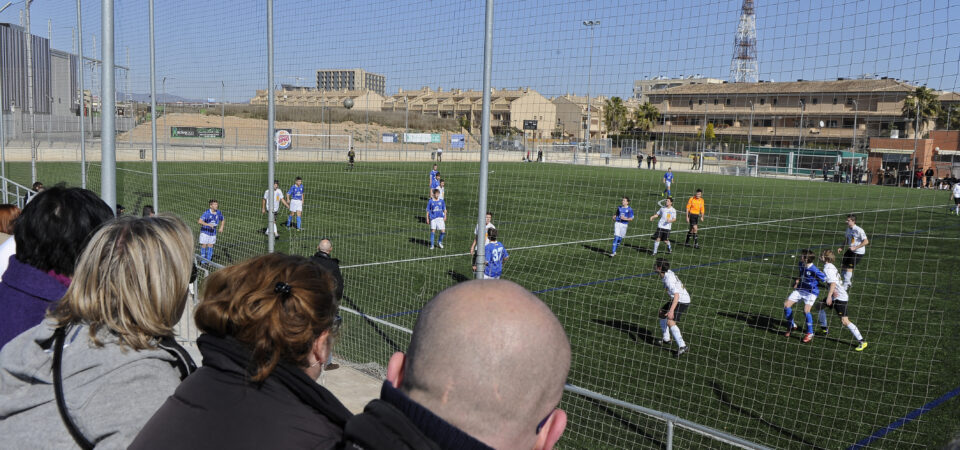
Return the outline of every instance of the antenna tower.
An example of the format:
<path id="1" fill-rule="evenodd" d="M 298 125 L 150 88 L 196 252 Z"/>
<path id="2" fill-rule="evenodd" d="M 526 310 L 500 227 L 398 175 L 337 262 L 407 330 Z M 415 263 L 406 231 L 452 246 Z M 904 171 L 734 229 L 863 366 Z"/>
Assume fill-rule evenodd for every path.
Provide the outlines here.
<path id="1" fill-rule="evenodd" d="M 756 38 L 756 20 L 753 0 L 744 0 L 740 19 L 735 37 L 734 55 L 731 64 L 731 76 L 734 82 L 758 82 L 758 68 Z"/>

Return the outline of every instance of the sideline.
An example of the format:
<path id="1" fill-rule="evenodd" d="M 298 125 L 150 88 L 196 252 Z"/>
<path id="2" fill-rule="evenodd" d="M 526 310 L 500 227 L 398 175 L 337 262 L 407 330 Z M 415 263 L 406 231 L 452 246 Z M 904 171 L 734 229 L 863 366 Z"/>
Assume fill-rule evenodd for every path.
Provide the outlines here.
<path id="1" fill-rule="evenodd" d="M 950 391 L 931 401 L 919 408 L 911 411 L 904 416 L 886 426 L 875 431 L 869 436 L 848 447 L 847 450 L 858 450 L 863 448 L 880 439 L 887 434 L 917 419 L 923 414 L 928 412 L 955 397 L 960 395 L 960 386 Z"/>

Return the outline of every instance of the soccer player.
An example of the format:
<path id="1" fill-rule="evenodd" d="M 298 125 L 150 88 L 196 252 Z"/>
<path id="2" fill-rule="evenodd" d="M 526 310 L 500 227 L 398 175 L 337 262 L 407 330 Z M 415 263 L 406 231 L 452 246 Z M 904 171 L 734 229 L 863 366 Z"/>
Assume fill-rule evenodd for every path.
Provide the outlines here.
<path id="1" fill-rule="evenodd" d="M 694 248 L 699 250 L 698 233 L 698 226 L 699 222 L 704 221 L 705 213 L 704 201 L 702 197 L 702 189 L 697 189 L 694 196 L 689 199 L 686 208 L 686 219 L 689 225 L 687 236 L 686 234 L 685 244 L 689 244 L 692 235 L 694 242 Z"/>
<path id="2" fill-rule="evenodd" d="M 276 218 L 280 205 L 282 204 L 288 208 L 290 207 L 289 203 L 285 200 L 283 192 L 279 187 L 279 181 L 275 179 L 273 186 L 273 207 L 272 212 L 274 216 L 274 220 L 273 231 L 275 236 L 279 236 L 277 231 Z M 271 193 L 269 189 L 265 190 L 261 204 L 261 215 L 265 214 L 269 205 Z M 265 234 L 269 234 L 269 231 L 265 229 Z"/>
<path id="3" fill-rule="evenodd" d="M 678 346 L 676 355 L 679 356 L 688 351 L 688 347 L 684 341 L 677 323 L 688 308 L 691 302 L 690 296 L 674 272 L 670 270 L 670 262 L 658 257 L 655 262 L 655 270 L 662 280 L 670 300 L 661 307 L 658 313 L 659 323 L 663 334 L 662 345 L 670 345 L 672 335 Z"/>
<path id="4" fill-rule="evenodd" d="M 296 177 L 294 185 L 291 186 L 287 192 L 287 203 L 290 212 L 286 223 L 286 227 L 290 227 L 292 218 L 296 215 L 296 227 L 298 232 L 302 230 L 301 218 L 303 206 L 304 194 L 304 187 L 302 183 L 302 177 Z"/>
<path id="5" fill-rule="evenodd" d="M 225 221 L 222 212 L 218 210 L 218 201 L 212 198 L 209 202 L 209 209 L 203 213 L 198 220 L 198 224 L 201 225 L 199 237 L 199 243 L 201 246 L 201 257 L 208 261 L 212 261 L 213 253 L 213 247 L 216 242 L 218 232 L 223 233 Z"/>
<path id="6" fill-rule="evenodd" d="M 503 244 L 498 241 L 498 232 L 496 228 L 489 228 L 487 231 L 487 239 L 489 243 L 485 245 L 485 261 L 483 279 L 499 279 L 502 275 L 504 262 L 508 259 L 509 255 Z M 473 271 L 476 271 L 476 265 L 473 265 Z"/>
<path id="7" fill-rule="evenodd" d="M 427 209 L 428 219 L 431 231 L 430 236 L 430 250 L 434 249 L 435 232 L 439 231 L 439 238 L 436 244 L 443 249 L 443 241 L 445 234 L 445 221 L 447 217 L 447 210 L 445 201 L 439 198 L 439 189 L 432 190 L 433 198 L 428 200 Z"/>
<path id="8" fill-rule="evenodd" d="M 492 212 L 487 212 L 485 216 L 485 229 L 484 233 L 485 239 L 484 246 L 490 242 L 488 235 L 488 230 L 497 228 L 492 223 Z M 471 245 L 470 249 L 470 253 L 475 256 L 475 250 L 477 245 L 479 233 L 479 227 L 475 227 L 474 239 Z"/>
<path id="9" fill-rule="evenodd" d="M 438 187 L 439 187 L 439 183 L 437 179 L 439 175 L 438 166 L 437 164 L 433 164 L 431 172 L 430 170 L 429 177 L 430 195 L 432 195 L 432 191 Z"/>
<path id="10" fill-rule="evenodd" d="M 797 329 L 793 316 L 792 306 L 799 301 L 803 300 L 806 322 L 806 332 L 802 339 L 805 344 L 813 339 L 813 319 L 811 311 L 819 292 L 818 283 L 826 280 L 826 275 L 814 265 L 816 257 L 813 251 L 808 249 L 802 249 L 799 266 L 799 278 L 795 279 L 793 291 L 784 303 L 784 311 L 788 329 L 784 336 L 789 337 L 792 330 Z"/>
<path id="11" fill-rule="evenodd" d="M 634 218 L 634 211 L 629 205 L 630 200 L 627 196 L 623 196 L 621 200 L 621 206 L 616 209 L 616 213 L 613 217 L 614 223 L 614 233 L 615 235 L 612 246 L 612 250 L 609 256 L 613 258 L 616 254 L 617 248 L 624 238 L 625 238 L 628 225 Z"/>
<path id="12" fill-rule="evenodd" d="M 437 188 L 440 192 L 439 198 L 442 200 L 445 200 L 445 180 L 441 179 L 440 178 L 439 183 Z"/>
<path id="13" fill-rule="evenodd" d="M 661 241 L 665 241 L 668 249 L 667 254 L 672 253 L 672 248 L 669 236 L 671 230 L 672 224 L 676 219 L 676 211 L 673 207 L 673 201 L 672 197 L 667 197 L 665 201 L 665 206 L 661 207 L 656 214 L 650 217 L 650 222 L 659 219 L 657 229 L 653 236 L 655 240 L 652 255 L 656 255 Z"/>
<path id="14" fill-rule="evenodd" d="M 848 214 L 846 221 L 848 227 L 845 234 L 845 243 L 846 249 L 838 248 L 838 253 L 843 252 L 842 266 L 843 270 L 843 286 L 845 290 L 849 291 L 852 285 L 852 278 L 853 270 L 865 253 L 865 247 L 870 244 L 863 229 L 856 225 L 856 216 L 853 214 Z"/>
<path id="15" fill-rule="evenodd" d="M 671 197 L 671 187 L 674 177 L 672 172 L 672 168 L 668 168 L 667 172 L 663 175 L 663 182 L 665 186 L 662 196 Z"/>
<path id="16" fill-rule="evenodd" d="M 854 350 L 859 351 L 864 350 L 868 345 L 856 325 L 849 320 L 847 313 L 847 309 L 849 297 L 846 291 L 840 283 L 839 271 L 834 264 L 835 256 L 831 250 L 825 250 L 821 253 L 820 260 L 825 263 L 823 271 L 826 276 L 826 281 L 829 286 L 829 290 L 819 312 L 819 318 L 822 334 L 828 334 L 828 327 L 826 309 L 833 308 L 837 315 L 840 316 L 843 325 L 847 327 L 860 344 Z"/>
<path id="17" fill-rule="evenodd" d="M 954 210 L 956 215 L 960 215 L 960 182 L 955 182 L 952 188 L 952 193 L 953 199 L 955 203 L 955 207 Z"/>
<path id="18" fill-rule="evenodd" d="M 348 168 L 351 170 L 354 168 L 355 156 L 356 155 L 353 146 L 351 146 L 349 151 L 347 155 L 348 157 L 349 164 Z"/>

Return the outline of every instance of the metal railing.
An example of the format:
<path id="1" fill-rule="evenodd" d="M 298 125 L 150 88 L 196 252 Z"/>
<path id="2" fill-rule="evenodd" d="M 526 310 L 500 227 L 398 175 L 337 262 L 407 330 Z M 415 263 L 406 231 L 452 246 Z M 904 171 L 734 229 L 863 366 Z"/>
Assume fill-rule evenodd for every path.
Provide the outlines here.
<path id="1" fill-rule="evenodd" d="M 17 183 L 7 178 L 0 177 L 0 183 L 2 183 L 2 189 L 3 201 L 0 203 L 17 205 L 21 209 L 25 206 L 30 197 L 36 194 L 37 192 L 27 187 Z"/>

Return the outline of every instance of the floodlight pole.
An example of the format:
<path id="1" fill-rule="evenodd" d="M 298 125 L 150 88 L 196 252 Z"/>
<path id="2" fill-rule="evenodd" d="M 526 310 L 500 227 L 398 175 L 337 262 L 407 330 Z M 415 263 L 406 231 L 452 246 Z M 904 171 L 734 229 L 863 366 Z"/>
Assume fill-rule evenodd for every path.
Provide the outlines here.
<path id="1" fill-rule="evenodd" d="M 149 29 L 150 51 L 150 68 L 151 124 L 151 168 L 152 190 L 152 199 L 154 211 L 160 212 L 158 197 L 158 161 L 157 138 L 157 110 L 156 87 L 155 45 L 154 22 L 154 0 L 149 0 Z"/>
<path id="2" fill-rule="evenodd" d="M 273 18 L 273 0 L 267 0 L 267 64 L 268 104 L 268 117 L 267 150 L 268 156 L 267 191 L 271 193 L 268 197 L 268 221 L 267 225 L 268 245 L 268 252 L 273 253 L 275 249 L 275 238 L 274 234 L 275 220 L 273 213 L 276 201 L 273 189 L 273 181 L 275 177 L 275 163 L 276 153 L 273 149 L 275 136 L 275 95 L 273 91 L 274 81 L 274 41 Z"/>
<path id="3" fill-rule="evenodd" d="M 101 189 L 100 196 L 116 214 L 117 197 L 116 192 L 116 163 L 115 130 L 116 101 L 115 94 L 114 27 L 114 0 L 101 0 L 102 6 L 102 35 L 103 39 L 102 52 L 102 60 L 104 69 L 101 73 L 102 82 L 101 109 Z"/>
<path id="4" fill-rule="evenodd" d="M 601 24 L 599 20 L 595 21 L 592 20 L 588 21 L 584 21 L 583 25 L 588 27 L 590 31 L 590 46 L 588 64 L 587 102 L 587 115 L 586 134 L 587 146 L 585 154 L 585 165 L 589 165 L 589 157 L 591 146 L 592 113 L 590 91 L 591 86 L 592 64 L 592 59 L 594 31 L 594 27 Z"/>
<path id="5" fill-rule="evenodd" d="M 480 233 L 486 233 L 485 218 L 487 207 L 488 169 L 488 158 L 490 131 L 490 109 L 491 85 L 493 58 L 493 17 L 494 13 L 493 0 L 486 0 L 485 9 L 484 51 L 483 58 L 482 103 L 480 169 L 477 220 L 477 225 L 476 270 L 474 274 L 475 278 L 480 279 L 484 278 L 485 251 L 484 238 Z"/>
<path id="6" fill-rule="evenodd" d="M 86 189 L 87 185 L 87 174 L 85 144 L 85 137 L 84 122 L 86 113 L 84 91 L 83 49 L 82 42 L 82 23 L 81 0 L 77 0 L 78 55 L 78 72 L 79 94 L 79 121 L 80 143 L 81 181 L 81 187 Z"/>

